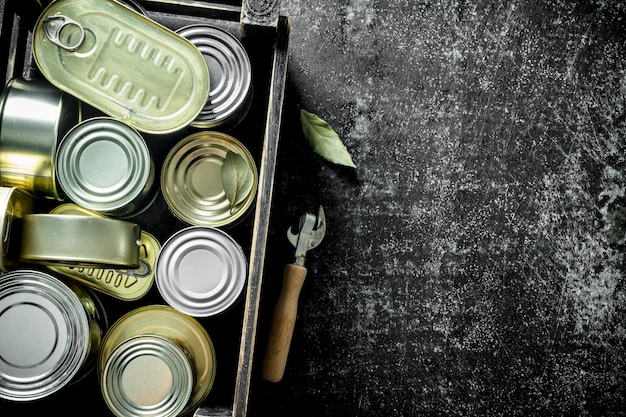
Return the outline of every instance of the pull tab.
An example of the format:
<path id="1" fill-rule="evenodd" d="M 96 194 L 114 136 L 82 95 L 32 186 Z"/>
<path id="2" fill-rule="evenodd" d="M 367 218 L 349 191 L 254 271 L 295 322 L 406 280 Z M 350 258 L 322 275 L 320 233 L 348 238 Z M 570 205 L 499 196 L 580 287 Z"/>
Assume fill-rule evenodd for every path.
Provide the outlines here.
<path id="1" fill-rule="evenodd" d="M 53 16 L 50 16 L 44 21 L 43 30 L 45 34 L 51 42 L 71 52 L 72 52 L 79 48 L 85 39 L 85 32 L 83 27 L 77 22 L 63 15 L 57 15 Z M 74 34 L 78 34 L 78 40 L 68 43 L 69 40 L 75 37 Z"/>

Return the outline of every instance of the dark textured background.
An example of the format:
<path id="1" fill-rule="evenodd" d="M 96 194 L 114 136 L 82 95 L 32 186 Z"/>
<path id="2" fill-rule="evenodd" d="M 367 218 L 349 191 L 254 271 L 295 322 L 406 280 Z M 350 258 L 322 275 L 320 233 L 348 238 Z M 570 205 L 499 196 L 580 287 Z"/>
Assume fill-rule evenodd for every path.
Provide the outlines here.
<path id="1" fill-rule="evenodd" d="M 328 233 L 322 245 L 308 254 L 309 274 L 301 294 L 298 318 L 285 378 L 276 385 L 254 378 L 249 412 L 253 416 L 605 416 L 626 415 L 626 309 L 624 278 L 626 163 L 626 5 L 615 1 L 487 1 L 283 0 L 282 12 L 293 20 L 290 42 L 289 81 L 277 175 L 270 245 L 258 336 L 260 358 L 272 308 L 279 292 L 282 267 L 294 253 L 285 236 L 289 223 L 321 204 L 327 213 Z M 353 156 L 357 170 L 337 167 L 314 154 L 299 131 L 298 106 L 321 116 L 336 129 Z"/>

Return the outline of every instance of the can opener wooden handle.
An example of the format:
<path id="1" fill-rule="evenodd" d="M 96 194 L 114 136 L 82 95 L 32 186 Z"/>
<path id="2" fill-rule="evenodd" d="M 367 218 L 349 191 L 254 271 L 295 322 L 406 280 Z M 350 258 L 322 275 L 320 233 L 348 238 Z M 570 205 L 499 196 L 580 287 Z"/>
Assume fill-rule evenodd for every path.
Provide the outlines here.
<path id="1" fill-rule="evenodd" d="M 318 246 L 325 234 L 326 226 L 325 213 L 320 205 L 317 217 L 313 214 L 307 213 L 300 218 L 299 233 L 293 233 L 291 227 L 287 233 L 288 240 L 296 247 L 294 263 L 285 265 L 281 291 L 274 311 L 262 369 L 262 377 L 269 382 L 279 382 L 283 376 L 291 343 L 297 315 L 299 296 L 307 274 L 307 270 L 305 266 L 306 252 Z"/>

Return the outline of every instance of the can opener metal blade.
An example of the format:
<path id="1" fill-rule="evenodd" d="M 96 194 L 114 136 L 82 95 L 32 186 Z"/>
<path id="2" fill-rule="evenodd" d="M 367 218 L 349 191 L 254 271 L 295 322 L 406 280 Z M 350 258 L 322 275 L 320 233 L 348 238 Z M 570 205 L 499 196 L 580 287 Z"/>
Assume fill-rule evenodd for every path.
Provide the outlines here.
<path id="1" fill-rule="evenodd" d="M 283 377 L 297 315 L 298 299 L 308 271 L 305 266 L 306 252 L 318 246 L 324 237 L 326 229 L 326 221 L 323 209 L 320 205 L 317 216 L 307 213 L 301 216 L 298 233 L 294 233 L 291 227 L 287 232 L 288 239 L 295 248 L 295 258 L 293 263 L 285 265 L 281 291 L 274 311 L 264 360 L 262 368 L 262 375 L 265 380 L 272 382 L 279 382 Z"/>

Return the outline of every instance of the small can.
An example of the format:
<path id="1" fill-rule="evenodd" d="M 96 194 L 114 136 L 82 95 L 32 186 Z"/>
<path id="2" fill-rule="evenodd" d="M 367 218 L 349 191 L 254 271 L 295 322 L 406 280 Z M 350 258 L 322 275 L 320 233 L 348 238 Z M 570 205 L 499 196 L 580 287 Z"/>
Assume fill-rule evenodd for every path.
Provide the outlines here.
<path id="1" fill-rule="evenodd" d="M 214 129 L 218 127 L 222 130 L 232 129 L 244 118 L 248 111 L 252 100 L 252 74 L 249 56 L 239 39 L 232 34 L 220 28 L 214 26 L 201 24 L 195 24 L 179 28 L 176 32 L 197 47 L 204 57 L 208 67 L 210 78 L 210 88 L 207 103 L 195 120 L 191 122 L 191 126 L 204 129 Z"/>
<path id="2" fill-rule="evenodd" d="M 107 329 L 107 320 L 101 305 L 95 296 L 77 284 L 63 282 L 52 275 L 37 270 L 17 269 L 0 276 L 0 372 L 0 398 L 17 402 L 32 401 L 46 397 L 83 378 L 93 370 L 102 338 Z"/>
<path id="3" fill-rule="evenodd" d="M 56 183 L 54 162 L 58 143 L 67 131 L 79 122 L 81 117 L 80 102 L 76 99 L 53 86 L 45 80 L 14 78 L 7 83 L 0 97 L 0 185 L 8 187 L 18 187 L 43 198 L 62 200 Z"/>
<path id="4" fill-rule="evenodd" d="M 214 383 L 216 367 L 214 345 L 204 327 L 195 319 L 168 306 L 158 305 L 140 307 L 125 314 L 112 325 L 104 337 L 98 357 L 98 375 L 103 396 L 107 405 L 116 416 L 123 417 L 131 415 L 146 417 L 172 417 L 187 414 L 199 407 L 208 395 Z"/>
<path id="5" fill-rule="evenodd" d="M 246 257 L 242 248 L 230 235 L 220 229 L 198 226 L 191 226 L 175 233 L 164 243 L 157 259 L 156 274 L 155 281 L 160 294 L 169 305 L 188 315 L 196 317 L 207 317 L 219 315 L 234 306 L 241 298 L 247 278 L 247 266 Z"/>
<path id="6" fill-rule="evenodd" d="M 61 141 L 56 157 L 56 166 L 59 185 L 67 197 L 73 202 L 93 211 L 99 212 L 111 217 L 126 218 L 140 214 L 155 200 L 158 189 L 158 182 L 155 178 L 155 169 L 154 162 L 144 138 L 134 128 L 119 120 L 109 117 L 95 117 L 82 122 L 70 130 Z"/>
<path id="7" fill-rule="evenodd" d="M 0 271 L 6 271 L 18 263 L 20 249 L 19 244 L 21 237 L 18 227 L 18 237 L 14 236 L 13 227 L 13 223 L 20 220 L 23 216 L 32 212 L 35 200 L 32 195 L 21 189 L 14 187 L 0 187 L 0 234 L 1 238 L 0 243 Z"/>
<path id="8" fill-rule="evenodd" d="M 177 143 L 166 156 L 161 173 L 161 191 L 168 206 L 175 216 L 190 225 L 213 227 L 234 226 L 250 212 L 255 200 L 258 183 L 258 174 L 255 162 L 251 154 L 243 144 L 233 137 L 224 133 L 212 131 L 203 131 L 188 136 Z M 240 168 L 238 174 L 246 174 L 246 179 L 236 184 L 237 188 L 243 185 L 248 185 L 235 201 L 229 199 L 223 176 L 233 177 L 233 172 L 225 172 L 226 162 L 237 158 L 243 164 Z"/>

